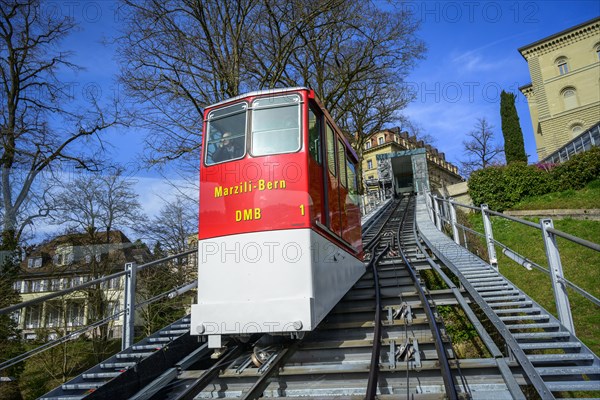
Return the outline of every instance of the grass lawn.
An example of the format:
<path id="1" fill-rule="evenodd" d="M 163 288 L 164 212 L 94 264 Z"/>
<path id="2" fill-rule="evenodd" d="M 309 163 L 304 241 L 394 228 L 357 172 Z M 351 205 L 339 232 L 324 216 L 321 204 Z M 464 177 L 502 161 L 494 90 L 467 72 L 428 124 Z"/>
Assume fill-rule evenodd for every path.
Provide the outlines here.
<path id="1" fill-rule="evenodd" d="M 578 191 L 572 190 L 550 193 L 532 198 L 528 198 L 515 205 L 512 210 L 532 210 L 555 209 L 581 209 L 600 208 L 600 179 L 591 182 L 584 188 Z"/>
<path id="2" fill-rule="evenodd" d="M 558 243 L 563 269 L 566 279 L 600 299 L 600 253 L 558 237 Z M 494 238 L 521 255 L 546 268 L 548 267 L 540 230 L 498 217 L 492 217 L 492 222 Z M 534 269 L 530 271 L 512 261 L 502 254 L 501 249 L 497 245 L 496 249 L 501 273 L 551 313 L 557 316 L 549 274 Z M 575 325 L 576 334 L 595 354 L 600 354 L 600 308 L 579 294 L 569 289 L 569 299 Z M 566 219 L 554 221 L 554 228 L 596 243 L 600 243 L 600 222 Z M 470 214 L 469 219 L 476 231 L 484 232 L 480 214 Z M 537 204 L 523 209 L 549 208 L 558 208 L 560 207 L 536 206 L 545 202 L 551 195 L 542 196 L 543 200 L 535 199 L 529 204 Z M 528 219 L 537 223 L 538 219 Z M 600 197 L 600 189 L 590 189 L 597 190 Z M 589 195 L 584 193 L 581 198 Z M 569 208 L 578 208 L 571 205 Z"/>

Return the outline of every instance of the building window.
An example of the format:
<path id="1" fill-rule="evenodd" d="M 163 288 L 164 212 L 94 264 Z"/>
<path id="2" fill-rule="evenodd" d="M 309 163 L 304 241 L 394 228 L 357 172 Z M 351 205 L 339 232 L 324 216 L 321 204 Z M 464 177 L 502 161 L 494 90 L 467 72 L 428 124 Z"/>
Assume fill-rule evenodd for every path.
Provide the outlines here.
<path id="1" fill-rule="evenodd" d="M 67 264 L 72 264 L 74 261 L 74 251 L 73 246 L 69 245 L 62 245 L 57 248 L 55 254 L 53 258 L 54 265 L 59 265 L 61 266 Z"/>
<path id="2" fill-rule="evenodd" d="M 67 307 L 67 326 L 71 327 L 72 326 L 80 326 L 84 325 L 84 304 L 80 302 L 70 302 Z"/>
<path id="3" fill-rule="evenodd" d="M 35 305 L 27 308 L 25 318 L 25 328 L 30 329 L 39 328 L 41 320 L 41 309 L 42 311 L 41 305 Z"/>
<path id="4" fill-rule="evenodd" d="M 600 43 L 595 46 L 595 50 L 598 62 L 599 60 L 600 62 Z"/>
<path id="5" fill-rule="evenodd" d="M 120 303 L 117 301 L 109 301 L 107 305 L 106 315 L 107 317 L 116 316 L 120 311 Z"/>
<path id="6" fill-rule="evenodd" d="M 384 143 L 384 137 L 382 136 L 378 138 L 378 144 L 380 145 Z"/>
<path id="7" fill-rule="evenodd" d="M 28 259 L 27 266 L 29 268 L 41 268 L 42 266 L 42 257 L 33 257 Z"/>
<path id="8" fill-rule="evenodd" d="M 31 292 L 33 293 L 40 292 L 41 290 L 41 281 L 39 280 L 33 280 L 31 283 Z"/>
<path id="9" fill-rule="evenodd" d="M 59 291 L 61 288 L 61 283 L 60 285 L 61 280 L 56 278 L 50 280 L 50 286 L 49 290 L 52 291 Z"/>
<path id="10" fill-rule="evenodd" d="M 367 163 L 367 169 L 371 169 L 373 168 L 373 164 L 372 160 L 368 160 Z"/>
<path id="11" fill-rule="evenodd" d="M 572 87 L 569 87 L 562 90 L 561 94 L 563 98 L 565 110 L 568 110 L 577 107 L 578 105 L 576 90 L 576 89 Z"/>
<path id="12" fill-rule="evenodd" d="M 365 149 L 370 149 L 371 147 L 371 142 L 370 140 L 366 142 L 365 145 Z"/>
<path id="13" fill-rule="evenodd" d="M 57 304 L 53 304 L 49 303 L 47 307 L 46 316 L 46 326 L 50 328 L 56 327 L 60 326 L 61 314 L 60 306 Z"/>
<path id="14" fill-rule="evenodd" d="M 571 128 L 572 135 L 573 137 L 577 137 L 579 135 L 583 132 L 583 126 L 580 124 L 574 124 Z"/>
<path id="15" fill-rule="evenodd" d="M 560 58 L 556 59 L 555 63 L 558 69 L 560 75 L 564 75 L 568 73 L 569 71 L 568 61 L 566 57 L 558 57 Z"/>

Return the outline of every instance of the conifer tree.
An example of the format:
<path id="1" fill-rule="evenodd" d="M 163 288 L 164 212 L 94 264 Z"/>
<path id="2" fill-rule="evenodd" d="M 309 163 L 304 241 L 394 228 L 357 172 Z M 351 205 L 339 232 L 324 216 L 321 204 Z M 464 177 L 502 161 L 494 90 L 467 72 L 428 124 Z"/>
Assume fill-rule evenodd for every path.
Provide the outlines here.
<path id="1" fill-rule="evenodd" d="M 502 91 L 501 95 L 500 108 L 502 128 L 504 139 L 504 146 L 506 162 L 508 164 L 515 162 L 523 162 L 527 163 L 527 157 L 524 146 L 523 134 L 519 123 L 519 119 L 515 105 L 515 94 Z"/>

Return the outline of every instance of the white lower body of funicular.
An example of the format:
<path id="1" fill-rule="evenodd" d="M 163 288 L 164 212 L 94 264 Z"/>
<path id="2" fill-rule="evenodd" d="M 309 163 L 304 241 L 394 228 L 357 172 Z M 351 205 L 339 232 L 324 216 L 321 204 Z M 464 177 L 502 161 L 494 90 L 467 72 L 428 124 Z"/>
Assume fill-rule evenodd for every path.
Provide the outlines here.
<path id="1" fill-rule="evenodd" d="M 309 331 L 313 330 L 365 271 L 364 264 L 352 255 L 323 236 L 310 229 L 289 229 L 227 236 L 199 241 L 198 259 L 198 302 L 192 306 L 191 335 L 208 335 L 209 348 L 221 347 L 221 339 L 223 335 L 242 337 L 257 333 L 280 334 Z"/>

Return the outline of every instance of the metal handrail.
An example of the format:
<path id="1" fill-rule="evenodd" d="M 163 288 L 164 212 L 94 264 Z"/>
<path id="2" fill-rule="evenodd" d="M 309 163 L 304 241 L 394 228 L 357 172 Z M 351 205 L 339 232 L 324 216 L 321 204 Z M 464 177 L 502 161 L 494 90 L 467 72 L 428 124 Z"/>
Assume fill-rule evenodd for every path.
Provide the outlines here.
<path id="1" fill-rule="evenodd" d="M 47 294 L 30 300 L 13 305 L 0 309 L 0 315 L 4 314 L 8 314 L 19 309 L 44 302 L 59 297 L 61 297 L 67 294 L 78 291 L 103 282 L 128 274 L 126 271 L 121 271 L 109 275 L 98 278 L 76 286 Z M 193 249 L 181 253 L 146 263 L 136 267 L 137 271 L 178 258 L 195 253 L 198 249 Z"/>
<path id="2" fill-rule="evenodd" d="M 596 251 L 600 252 L 600 245 L 595 243 L 569 234 L 553 228 L 547 228 L 547 232 L 548 231 L 556 235 L 573 242 Z M 540 225 L 527 220 L 507 215 L 503 213 L 487 209 L 486 212 L 492 215 L 498 216 L 511 221 L 520 223 L 531 227 L 536 229 L 541 230 Z M 440 200 L 455 205 L 479 211 L 482 211 L 481 207 L 477 207 L 463 204 L 441 198 L 437 198 Z"/>
<path id="3" fill-rule="evenodd" d="M 0 371 L 16 364 L 46 350 L 68 341 L 74 339 L 80 335 L 105 324 L 112 320 L 115 320 L 124 314 L 126 310 L 123 310 L 97 321 L 83 327 L 51 341 L 45 343 L 35 348 L 10 359 L 0 364 Z M 136 304 L 135 307 L 137 309 L 167 297 L 174 293 L 179 294 L 183 293 L 183 290 L 187 288 L 192 288 L 195 282 L 197 285 L 197 280 L 194 282 L 178 286 L 178 287 L 171 289 L 144 301 Z"/>
<path id="4" fill-rule="evenodd" d="M 573 242 L 596 251 L 600 252 L 600 245 L 586 240 L 552 228 L 547 228 L 547 232 L 548 231 L 556 235 Z"/>
<path id="5" fill-rule="evenodd" d="M 488 240 L 512 254 L 503 253 L 510 259 L 527 268 L 529 265 L 549 275 L 551 279 L 555 279 L 570 288 L 596 305 L 600 307 L 600 299 L 591 294 L 568 280 L 563 276 L 558 276 L 554 278 L 552 272 L 529 259 L 519 254 L 507 246 L 492 237 Z M 488 214 L 496 216 L 543 231 L 541 224 L 537 224 L 526 220 L 508 215 L 482 207 L 478 207 L 462 204 L 449 199 L 433 196 L 435 201 L 436 199 L 454 206 L 464 207 Z M 546 231 L 577 244 L 596 251 L 600 252 L 600 245 L 547 226 Z M 450 221 L 464 230 L 471 232 L 482 237 L 486 236 L 463 225 L 459 224 L 455 221 Z M 445 218 L 438 214 L 443 221 Z"/>

